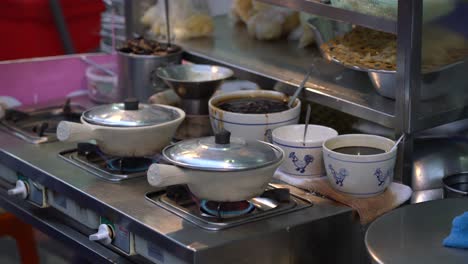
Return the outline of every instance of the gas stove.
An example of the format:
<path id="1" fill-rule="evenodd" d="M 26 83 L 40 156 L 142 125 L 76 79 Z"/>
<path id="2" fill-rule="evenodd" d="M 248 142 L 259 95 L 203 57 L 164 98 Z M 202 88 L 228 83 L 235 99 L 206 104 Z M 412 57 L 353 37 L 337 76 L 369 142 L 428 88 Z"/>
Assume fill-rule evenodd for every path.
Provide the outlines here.
<path id="1" fill-rule="evenodd" d="M 77 148 L 69 150 L 62 151 L 58 154 L 61 158 L 101 178 L 113 182 L 117 182 L 146 176 L 147 170 L 152 163 L 161 163 L 161 157 L 159 154 L 152 157 L 119 157 L 107 155 L 101 151 L 98 146 L 91 143 L 78 143 Z"/>
<path id="2" fill-rule="evenodd" d="M 48 234 L 72 245 L 75 250 L 92 262 L 107 263 L 147 262 L 156 263 L 316 263 L 359 263 L 364 249 L 361 236 L 359 223 L 353 221 L 353 211 L 349 208 L 282 183 L 272 182 L 261 196 L 249 200 L 231 204 L 223 204 L 200 200 L 192 196 L 184 186 L 174 186 L 162 189 L 154 188 L 148 184 L 145 171 L 138 169 L 150 162 L 162 162 L 156 157 L 147 157 L 146 163 L 139 160 L 125 160 L 115 157 L 103 156 L 94 145 L 70 143 L 50 140 L 45 144 L 33 144 L 9 130 L 0 130 L 0 206 L 22 217 L 26 221 Z M 12 194 L 17 194 L 15 198 L 6 194 L 8 189 L 17 189 Z M 138 171 L 126 171 L 129 167 Z"/>
<path id="3" fill-rule="evenodd" d="M 64 121 L 80 122 L 81 113 L 86 109 L 78 105 L 72 104 L 70 99 L 68 99 L 61 105 L 48 106 L 43 108 L 33 108 L 22 111 L 13 109 L 7 110 L 4 117 L 0 122 L 0 128 L 30 143 L 37 144 L 48 142 L 57 141 L 57 139 L 55 135 L 57 126 L 60 121 Z"/>
<path id="4" fill-rule="evenodd" d="M 274 216 L 303 209 L 314 204 L 297 196 L 290 193 L 288 188 L 278 188 L 270 185 L 260 197 L 256 197 L 246 201 L 222 203 L 204 200 L 200 200 L 192 195 L 185 186 L 172 186 L 160 191 L 147 193 L 146 199 L 159 206 L 204 229 L 215 231 L 233 227 Z"/>

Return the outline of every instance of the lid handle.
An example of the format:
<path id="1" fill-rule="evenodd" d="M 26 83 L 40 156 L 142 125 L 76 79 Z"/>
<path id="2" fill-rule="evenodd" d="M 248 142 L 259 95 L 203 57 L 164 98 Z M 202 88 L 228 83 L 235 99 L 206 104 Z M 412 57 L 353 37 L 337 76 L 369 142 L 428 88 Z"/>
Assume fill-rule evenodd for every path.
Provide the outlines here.
<path id="1" fill-rule="evenodd" d="M 217 144 L 221 144 L 225 145 L 226 144 L 230 144 L 230 139 L 231 133 L 228 131 L 224 129 L 219 132 L 215 134 L 215 143 Z"/>
<path id="2" fill-rule="evenodd" d="M 134 98 L 129 98 L 124 101 L 124 110 L 128 110 L 132 111 L 140 109 L 139 108 L 139 103 L 138 99 Z"/>

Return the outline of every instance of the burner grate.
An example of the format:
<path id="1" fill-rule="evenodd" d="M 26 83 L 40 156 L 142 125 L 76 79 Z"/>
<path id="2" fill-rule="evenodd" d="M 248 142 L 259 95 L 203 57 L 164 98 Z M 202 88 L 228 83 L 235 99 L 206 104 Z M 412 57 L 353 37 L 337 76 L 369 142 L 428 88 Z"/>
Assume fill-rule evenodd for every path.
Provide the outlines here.
<path id="1" fill-rule="evenodd" d="M 312 206 L 310 202 L 302 199 L 297 196 L 290 194 L 288 189 L 277 188 L 270 186 L 266 189 L 262 197 L 267 197 L 274 200 L 279 205 L 271 209 L 265 209 L 257 204 L 248 202 L 253 208 L 246 214 L 228 217 L 218 217 L 207 214 L 199 207 L 203 204 L 203 200 L 199 201 L 196 197 L 193 197 L 188 189 L 185 185 L 168 186 L 166 190 L 147 193 L 145 198 L 149 201 L 204 229 L 214 231 L 221 230 L 271 217 L 296 211 Z"/>
<path id="2" fill-rule="evenodd" d="M 147 176 L 146 175 L 147 170 L 152 163 L 158 163 L 160 160 L 159 154 L 153 157 L 139 157 L 125 158 L 109 156 L 101 152 L 96 145 L 89 143 L 78 143 L 78 147 L 79 148 L 60 152 L 59 156 L 69 162 L 99 177 L 112 182 L 119 182 L 125 180 Z"/>
<path id="3" fill-rule="evenodd" d="M 153 159 L 141 157 L 137 157 L 139 158 L 112 158 L 106 161 L 106 167 L 111 171 L 113 171 L 121 173 L 129 173 L 146 172 L 151 164 L 155 162 Z"/>
<path id="4" fill-rule="evenodd" d="M 60 121 L 80 122 L 81 113 L 85 110 L 80 106 L 72 105 L 69 98 L 67 100 L 63 106 L 50 107 L 39 109 L 30 110 L 25 112 L 12 109 L 8 109 L 5 114 L 5 116 L 1 121 L 1 126 L 0 127 L 14 135 L 30 143 L 38 144 L 47 142 L 56 141 L 57 139 L 55 135 L 57 126 Z"/>
<path id="5" fill-rule="evenodd" d="M 247 201 L 231 202 L 219 202 L 203 200 L 200 203 L 200 208 L 201 212 L 208 216 L 215 217 L 219 219 L 237 217 L 248 214 L 254 210 L 254 205 Z"/>

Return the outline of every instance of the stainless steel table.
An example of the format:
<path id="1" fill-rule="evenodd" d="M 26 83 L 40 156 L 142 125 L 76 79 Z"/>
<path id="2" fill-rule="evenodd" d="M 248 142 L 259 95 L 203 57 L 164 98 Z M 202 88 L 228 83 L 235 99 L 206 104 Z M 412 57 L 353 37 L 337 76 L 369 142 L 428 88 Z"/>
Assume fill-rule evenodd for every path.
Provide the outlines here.
<path id="1" fill-rule="evenodd" d="M 468 199 L 445 199 L 406 206 L 393 211 L 379 218 L 370 225 L 365 236 L 365 241 L 367 249 L 374 263 L 396 263 L 400 264 L 407 263 L 423 263 L 427 264 L 436 263 L 468 263 L 468 250 L 461 249 L 447 248 L 442 245 L 442 241 L 450 232 L 453 218 L 468 210 Z"/>

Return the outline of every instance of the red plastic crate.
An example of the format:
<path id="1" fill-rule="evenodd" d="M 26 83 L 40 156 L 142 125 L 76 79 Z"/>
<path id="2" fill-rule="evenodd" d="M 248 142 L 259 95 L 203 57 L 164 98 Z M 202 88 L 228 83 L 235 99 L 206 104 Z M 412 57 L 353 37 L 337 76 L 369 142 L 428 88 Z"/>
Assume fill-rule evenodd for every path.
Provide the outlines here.
<path id="1" fill-rule="evenodd" d="M 59 55 L 64 53 L 63 46 L 57 29 L 54 22 L 48 0 L 2 0 L 0 3 L 0 34 L 2 41 L 0 41 L 0 60 L 37 57 Z M 104 8 L 102 1 L 96 0 L 60 0 L 61 6 L 73 43 L 76 52 L 88 52 L 99 47 L 100 15 Z"/>

